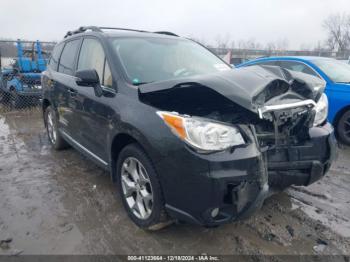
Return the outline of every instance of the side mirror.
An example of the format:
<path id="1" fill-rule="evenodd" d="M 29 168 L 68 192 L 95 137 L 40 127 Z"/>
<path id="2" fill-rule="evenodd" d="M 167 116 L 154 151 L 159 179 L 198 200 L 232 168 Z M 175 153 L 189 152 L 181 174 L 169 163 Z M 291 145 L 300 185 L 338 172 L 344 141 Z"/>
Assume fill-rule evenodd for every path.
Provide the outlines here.
<path id="1" fill-rule="evenodd" d="M 82 86 L 90 86 L 94 88 L 95 94 L 96 96 L 101 97 L 103 94 L 103 90 L 100 84 L 99 76 L 98 75 L 95 69 L 89 69 L 87 70 L 80 70 L 75 73 L 76 81 L 77 85 Z"/>

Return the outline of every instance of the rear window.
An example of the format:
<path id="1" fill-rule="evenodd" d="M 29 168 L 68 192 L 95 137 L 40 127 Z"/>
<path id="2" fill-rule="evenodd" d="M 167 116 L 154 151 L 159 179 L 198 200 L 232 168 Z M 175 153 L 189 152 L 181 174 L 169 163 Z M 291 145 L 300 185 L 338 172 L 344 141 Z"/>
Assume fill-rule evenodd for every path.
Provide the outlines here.
<path id="1" fill-rule="evenodd" d="M 58 71 L 65 74 L 72 75 L 74 74 L 74 64 L 80 41 L 80 39 L 76 39 L 78 40 L 73 40 L 69 42 L 68 41 L 64 47 L 64 48 L 60 59 Z"/>

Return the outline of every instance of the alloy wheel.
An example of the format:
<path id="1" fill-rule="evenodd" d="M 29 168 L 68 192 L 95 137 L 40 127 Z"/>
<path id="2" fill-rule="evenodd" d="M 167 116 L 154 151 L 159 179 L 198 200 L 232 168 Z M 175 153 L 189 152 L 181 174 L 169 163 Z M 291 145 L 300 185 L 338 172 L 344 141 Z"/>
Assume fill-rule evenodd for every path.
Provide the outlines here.
<path id="1" fill-rule="evenodd" d="M 49 111 L 47 115 L 47 126 L 48 134 L 49 138 L 53 145 L 56 141 L 56 136 L 57 136 L 56 132 L 56 128 L 54 124 L 54 120 L 53 115 L 51 111 Z"/>
<path id="2" fill-rule="evenodd" d="M 153 202 L 153 198 L 151 182 L 146 170 L 140 161 L 133 157 L 129 157 L 124 160 L 122 165 L 121 176 L 121 181 L 123 193 L 124 196 L 129 208 L 137 218 L 144 220 L 148 218 L 152 212 Z"/>

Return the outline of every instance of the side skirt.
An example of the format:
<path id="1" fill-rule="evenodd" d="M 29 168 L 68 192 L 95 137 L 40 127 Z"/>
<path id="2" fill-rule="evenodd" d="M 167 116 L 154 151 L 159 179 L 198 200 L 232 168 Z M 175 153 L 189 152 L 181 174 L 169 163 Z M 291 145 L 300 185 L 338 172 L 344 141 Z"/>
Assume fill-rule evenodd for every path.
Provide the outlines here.
<path id="1" fill-rule="evenodd" d="M 110 171 L 109 164 L 98 156 L 83 146 L 74 139 L 64 131 L 60 130 L 59 131 L 60 133 L 69 144 L 84 155 L 95 162 L 95 163 L 103 168 L 108 171 Z"/>

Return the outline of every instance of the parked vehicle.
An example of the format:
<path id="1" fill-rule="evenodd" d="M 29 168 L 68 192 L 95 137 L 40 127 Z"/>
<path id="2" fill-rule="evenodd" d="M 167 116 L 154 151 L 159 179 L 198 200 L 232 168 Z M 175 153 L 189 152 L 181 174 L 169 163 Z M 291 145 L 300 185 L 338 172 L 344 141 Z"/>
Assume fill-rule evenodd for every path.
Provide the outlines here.
<path id="1" fill-rule="evenodd" d="M 334 157 L 336 144 L 332 126 L 326 121 L 328 101 L 323 93 L 325 83 L 318 78 L 274 67 L 254 66 L 235 70 L 201 45 L 169 32 L 154 33 L 136 30 L 93 27 L 84 27 L 68 33 L 65 38 L 55 47 L 47 69 L 43 74 L 43 116 L 49 139 L 55 150 L 71 145 L 90 159 L 110 172 L 112 180 L 116 182 L 123 204 L 131 219 L 140 227 L 152 230 L 161 228 L 173 220 L 185 221 L 206 226 L 214 226 L 247 217 L 260 208 L 264 200 L 276 190 L 282 190 L 291 185 L 308 185 L 320 179 L 329 169 Z"/>
<path id="2" fill-rule="evenodd" d="M 0 68 L 0 100 L 3 102 L 10 102 L 13 107 L 17 108 L 29 104 L 37 104 L 41 96 L 41 72 L 46 69 L 46 60 L 41 49 L 41 45 L 39 41 L 33 43 L 32 49 L 23 50 L 21 41 L 17 40 L 17 58 L 15 58 L 11 67 Z"/>
<path id="3" fill-rule="evenodd" d="M 325 93 L 326 93 L 329 101 L 329 105 L 328 121 L 334 125 L 339 140 L 344 143 L 350 145 L 350 65 L 334 59 L 319 57 L 270 57 L 253 60 L 237 66 L 238 67 L 243 67 L 255 65 L 276 65 L 294 71 L 301 72 L 323 79 L 326 83 Z"/>

